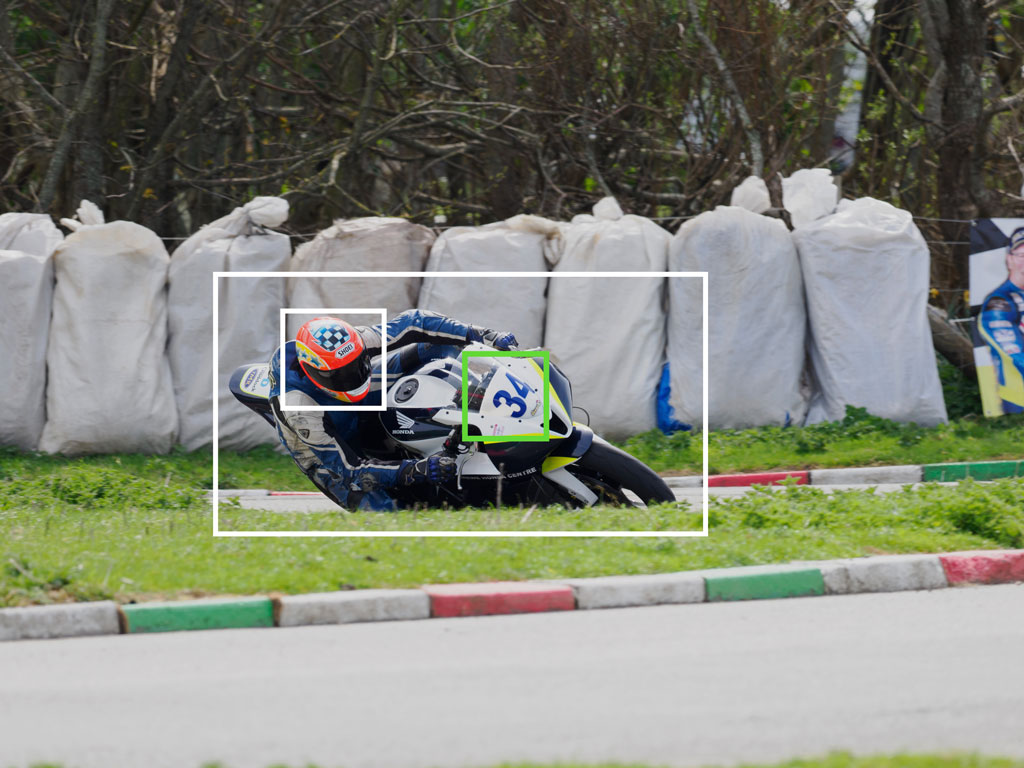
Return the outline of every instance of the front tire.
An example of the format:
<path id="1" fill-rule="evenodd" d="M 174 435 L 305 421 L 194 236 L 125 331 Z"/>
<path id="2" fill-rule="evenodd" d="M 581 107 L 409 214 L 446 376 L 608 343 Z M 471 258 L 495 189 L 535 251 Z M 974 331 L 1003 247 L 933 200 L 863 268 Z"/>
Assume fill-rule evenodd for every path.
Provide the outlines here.
<path id="1" fill-rule="evenodd" d="M 659 475 L 633 456 L 609 444 L 595 441 L 581 458 L 565 468 L 598 495 L 600 503 L 630 506 L 635 505 L 622 490 L 629 490 L 647 504 L 675 502 L 675 496 Z"/>

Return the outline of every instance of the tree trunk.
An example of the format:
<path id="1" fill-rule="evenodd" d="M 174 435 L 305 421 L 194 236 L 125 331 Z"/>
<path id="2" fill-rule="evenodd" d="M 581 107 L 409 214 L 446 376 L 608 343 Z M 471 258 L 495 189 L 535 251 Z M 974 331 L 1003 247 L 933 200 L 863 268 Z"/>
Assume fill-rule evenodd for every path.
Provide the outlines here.
<path id="1" fill-rule="evenodd" d="M 934 349 L 966 376 L 972 378 L 976 376 L 973 345 L 969 337 L 953 325 L 949 323 L 944 312 L 936 307 L 928 304 L 927 309 L 929 323 L 931 330 Z"/>

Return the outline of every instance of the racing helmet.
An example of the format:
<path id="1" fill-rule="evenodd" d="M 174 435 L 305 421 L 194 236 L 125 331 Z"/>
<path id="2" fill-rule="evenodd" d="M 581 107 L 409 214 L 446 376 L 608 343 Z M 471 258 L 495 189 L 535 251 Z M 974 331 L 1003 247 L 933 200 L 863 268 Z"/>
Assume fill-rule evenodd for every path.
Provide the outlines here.
<path id="1" fill-rule="evenodd" d="M 300 367 L 304 374 L 319 388 L 332 397 L 343 402 L 354 403 L 364 399 L 370 390 L 371 376 L 370 356 L 358 331 L 345 321 L 334 317 L 319 317 L 305 323 L 298 331 L 295 344 Z"/>

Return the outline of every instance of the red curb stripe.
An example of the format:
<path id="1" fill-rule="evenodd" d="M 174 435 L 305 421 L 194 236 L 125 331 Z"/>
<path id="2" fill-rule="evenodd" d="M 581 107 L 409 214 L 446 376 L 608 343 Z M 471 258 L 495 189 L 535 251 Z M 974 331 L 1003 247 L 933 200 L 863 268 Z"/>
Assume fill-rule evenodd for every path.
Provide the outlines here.
<path id="1" fill-rule="evenodd" d="M 709 487 L 736 487 L 749 486 L 754 484 L 767 485 L 774 485 L 787 478 L 796 478 L 799 485 L 809 484 L 809 471 L 795 471 L 793 472 L 775 472 L 727 475 L 717 475 L 709 476 L 708 483 Z"/>
<path id="2" fill-rule="evenodd" d="M 432 617 L 455 617 L 543 612 L 575 609 L 574 593 L 570 586 L 511 582 L 493 582 L 495 583 L 427 585 L 421 588 L 430 596 Z"/>
<path id="3" fill-rule="evenodd" d="M 1024 550 L 1010 550 L 1008 551 L 990 551 L 944 554 L 939 556 L 950 585 L 972 583 L 991 584 L 1024 581 Z"/>

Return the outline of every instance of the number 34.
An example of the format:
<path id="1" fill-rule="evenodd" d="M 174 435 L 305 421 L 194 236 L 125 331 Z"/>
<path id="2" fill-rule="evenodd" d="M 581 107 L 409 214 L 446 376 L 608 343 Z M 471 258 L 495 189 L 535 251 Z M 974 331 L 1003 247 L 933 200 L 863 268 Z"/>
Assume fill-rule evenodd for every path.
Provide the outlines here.
<path id="1" fill-rule="evenodd" d="M 493 403 L 495 406 L 506 405 L 514 406 L 515 410 L 511 413 L 511 418 L 519 418 L 525 414 L 527 409 L 525 400 L 523 398 L 532 392 L 531 388 L 523 382 L 506 371 L 505 375 L 518 395 L 518 397 L 505 390 L 500 390 L 494 394 Z"/>

